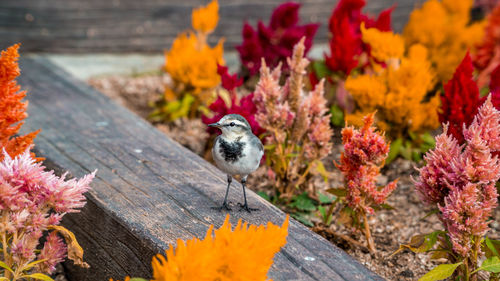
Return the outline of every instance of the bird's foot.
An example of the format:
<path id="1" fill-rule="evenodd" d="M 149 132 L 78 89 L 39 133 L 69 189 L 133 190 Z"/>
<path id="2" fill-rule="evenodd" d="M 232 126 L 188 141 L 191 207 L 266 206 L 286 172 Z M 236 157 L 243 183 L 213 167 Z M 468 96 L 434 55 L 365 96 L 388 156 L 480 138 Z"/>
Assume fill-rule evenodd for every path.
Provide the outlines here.
<path id="1" fill-rule="evenodd" d="M 250 208 L 246 203 L 244 204 L 238 203 L 239 208 L 240 207 L 239 211 L 243 211 L 244 210 L 248 212 L 249 213 L 251 213 L 253 211 L 257 211 L 260 209 L 254 208 Z"/>
<path id="2" fill-rule="evenodd" d="M 229 211 L 233 210 L 230 208 L 228 203 L 226 202 L 224 202 L 221 206 L 217 207 L 212 207 L 212 209 L 220 211 L 224 210 Z"/>

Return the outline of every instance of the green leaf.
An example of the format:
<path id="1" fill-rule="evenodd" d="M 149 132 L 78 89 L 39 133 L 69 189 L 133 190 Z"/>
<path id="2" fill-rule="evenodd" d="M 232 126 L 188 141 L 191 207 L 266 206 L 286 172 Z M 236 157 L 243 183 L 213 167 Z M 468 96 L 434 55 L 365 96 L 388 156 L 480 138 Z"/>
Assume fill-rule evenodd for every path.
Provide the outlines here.
<path id="1" fill-rule="evenodd" d="M 328 204 L 334 201 L 336 198 L 335 196 L 331 196 L 324 194 L 320 192 L 318 192 L 318 198 L 320 203 L 323 204 Z"/>
<path id="2" fill-rule="evenodd" d="M 409 249 L 411 251 L 415 253 L 422 253 L 427 252 L 432 249 L 435 244 L 437 243 L 437 239 L 439 235 L 444 233 L 444 231 L 436 231 L 426 234 L 420 234 L 413 236 L 408 244 L 401 244 L 398 250 L 391 254 L 391 257 L 398 253 L 405 249 Z"/>
<path id="3" fill-rule="evenodd" d="M 315 165 L 315 170 L 322 176 L 324 181 L 327 182 L 328 180 L 329 173 L 328 172 L 324 166 L 323 162 L 319 160 L 315 160 L 317 161 L 314 161 Z"/>
<path id="4" fill-rule="evenodd" d="M 345 125 L 344 120 L 344 111 L 338 106 L 334 104 L 330 109 L 331 117 L 331 122 L 334 126 L 341 127 Z"/>
<path id="5" fill-rule="evenodd" d="M 23 271 L 25 271 L 29 270 L 34 267 L 34 266 L 47 260 L 48 259 L 40 259 L 42 260 L 37 260 L 30 263 L 26 265 L 23 269 Z"/>
<path id="6" fill-rule="evenodd" d="M 432 147 L 436 146 L 435 145 L 435 140 L 433 136 L 428 132 L 421 134 L 420 137 L 423 141 L 426 144 Z"/>
<path id="7" fill-rule="evenodd" d="M 434 281 L 446 279 L 452 275 L 456 269 L 456 268 L 462 264 L 462 262 L 458 262 L 460 263 L 450 264 L 443 264 L 439 265 L 427 273 L 418 280 L 419 281 Z"/>
<path id="8" fill-rule="evenodd" d="M 132 278 L 128 281 L 149 281 L 147 279 L 135 277 L 133 278 Z"/>
<path id="9" fill-rule="evenodd" d="M 390 210 L 394 210 L 395 208 L 389 204 L 385 203 L 383 203 L 379 205 L 382 209 Z"/>
<path id="10" fill-rule="evenodd" d="M 390 148 L 390 152 L 389 150 L 388 156 L 386 160 L 386 164 L 388 164 L 394 160 L 399 154 L 402 147 L 403 141 L 401 138 L 399 138 L 397 139 L 391 143 Z"/>
<path id="11" fill-rule="evenodd" d="M 15 272 L 5 263 L 6 262 L 0 261 L 0 262 L 0 267 L 1 267 L 13 273 Z"/>
<path id="12" fill-rule="evenodd" d="M 400 151 L 400 155 L 407 160 L 412 160 L 412 145 L 410 141 L 406 140 L 401 150 Z"/>
<path id="13" fill-rule="evenodd" d="M 411 140 L 414 141 L 418 139 L 417 135 L 414 133 L 410 131 L 408 131 L 408 135 L 409 135 Z"/>
<path id="14" fill-rule="evenodd" d="M 485 241 L 484 241 L 487 247 L 491 252 L 492 255 L 500 257 L 499 251 L 500 247 L 500 241 L 496 240 L 492 240 L 487 237 L 485 237 Z M 490 256 L 487 255 L 488 259 Z"/>
<path id="15" fill-rule="evenodd" d="M 332 75 L 330 70 L 326 64 L 325 61 L 313 61 L 312 63 L 312 67 L 314 71 L 314 72 L 318 78 L 319 79 Z"/>
<path id="16" fill-rule="evenodd" d="M 486 259 L 479 268 L 472 272 L 470 273 L 472 274 L 476 272 L 481 270 L 495 273 L 499 273 L 500 271 L 500 261 L 499 257 L 495 256 L 492 257 L 487 259 Z"/>
<path id="17" fill-rule="evenodd" d="M 345 197 L 347 194 L 347 190 L 344 188 L 330 188 L 325 191 L 327 192 L 334 195 L 338 197 Z"/>
<path id="18" fill-rule="evenodd" d="M 421 220 L 423 220 L 432 215 L 435 214 L 439 213 L 439 209 L 432 209 L 432 210 L 428 212 L 425 216 L 420 219 Z"/>
<path id="19" fill-rule="evenodd" d="M 259 191 L 256 193 L 267 201 L 270 201 L 270 198 L 267 193 L 266 193 L 262 191 Z"/>
<path id="20" fill-rule="evenodd" d="M 417 149 L 412 151 L 412 159 L 414 162 L 418 162 L 422 160 L 422 151 L 421 151 Z"/>
<path id="21" fill-rule="evenodd" d="M 307 226 L 311 226 L 310 227 L 314 226 L 314 225 L 310 219 L 308 218 L 306 214 L 302 213 L 291 213 L 291 216 L 297 220 L 298 221 Z"/>
<path id="22" fill-rule="evenodd" d="M 46 281 L 55 281 L 52 278 L 44 274 L 40 273 L 32 273 L 34 274 L 26 275 L 21 276 L 21 278 L 31 278 Z"/>
<path id="23" fill-rule="evenodd" d="M 289 206 L 303 211 L 316 211 L 316 207 L 313 200 L 308 196 L 306 192 L 303 193 L 293 198 L 293 202 L 289 204 Z"/>

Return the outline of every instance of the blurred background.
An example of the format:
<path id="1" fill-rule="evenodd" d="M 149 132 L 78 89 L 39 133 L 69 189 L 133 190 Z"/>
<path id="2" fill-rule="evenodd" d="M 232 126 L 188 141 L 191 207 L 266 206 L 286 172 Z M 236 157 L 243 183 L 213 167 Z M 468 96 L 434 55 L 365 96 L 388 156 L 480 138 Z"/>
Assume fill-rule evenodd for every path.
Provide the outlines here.
<path id="1" fill-rule="evenodd" d="M 167 49 L 180 31 L 191 27 L 191 9 L 209 2 L 202 0 L 31 0 L 0 0 L 0 48 L 4 49 L 12 44 L 20 42 L 22 46 L 20 52 L 81 53 L 125 53 L 129 52 L 152 53 L 162 52 Z M 221 37 L 225 37 L 224 47 L 229 49 L 240 43 L 242 26 L 246 20 L 254 26 L 259 19 L 267 23 L 273 9 L 284 1 L 278 0 L 238 0 L 234 1 L 220 0 L 220 20 L 214 35 L 210 37 L 214 42 Z M 338 0 L 304 0 L 295 2 L 301 3 L 300 16 L 302 23 L 319 22 L 320 27 L 313 43 L 322 45 L 328 41 L 327 22 Z M 418 0 L 372 0 L 367 2 L 364 12 L 375 15 L 394 4 L 395 6 L 392 16 L 394 30 L 400 32 L 407 21 L 410 12 L 416 4 L 423 2 Z"/>

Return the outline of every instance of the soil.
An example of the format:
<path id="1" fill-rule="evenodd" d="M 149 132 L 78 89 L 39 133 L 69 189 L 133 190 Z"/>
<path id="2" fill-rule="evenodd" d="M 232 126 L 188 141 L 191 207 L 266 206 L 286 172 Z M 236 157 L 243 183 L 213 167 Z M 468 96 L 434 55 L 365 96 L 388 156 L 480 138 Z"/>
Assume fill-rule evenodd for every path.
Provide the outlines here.
<path id="1" fill-rule="evenodd" d="M 310 228 L 345 251 L 370 269 L 388 280 L 404 281 L 409 280 L 416 280 L 442 261 L 431 261 L 428 254 L 416 254 L 406 250 L 394 256 L 390 255 L 398 249 L 400 244 L 408 243 L 411 237 L 417 234 L 423 234 L 442 229 L 442 225 L 438 218 L 434 215 L 426 217 L 431 208 L 424 205 L 417 195 L 412 182 L 412 177 L 417 175 L 413 162 L 401 159 L 397 159 L 383 169 L 383 174 L 379 179 L 379 185 L 384 184 L 398 178 L 398 187 L 389 198 L 387 203 L 395 209 L 378 211 L 374 216 L 368 217 L 377 250 L 377 254 L 370 254 L 366 247 L 350 243 L 341 237 L 346 236 L 365 245 L 365 240 L 363 235 L 354 232 L 338 223 L 338 218 L 334 217 L 332 224 L 327 227 L 321 223 L 320 215 L 310 217 L 315 226 Z M 151 109 L 148 105 L 162 94 L 164 85 L 170 81 L 165 75 L 156 74 L 148 76 L 133 77 L 115 76 L 96 78 L 89 80 L 89 84 L 119 103 L 125 106 L 139 115 L 146 118 Z M 205 156 L 206 141 L 208 137 L 205 131 L 205 125 L 199 120 L 180 120 L 170 124 L 153 124 L 170 137 L 200 155 Z M 333 161 L 338 161 L 342 147 L 340 141 L 340 130 L 335 130 L 335 146 L 332 153 L 324 161 L 326 169 L 331 172 L 327 183 L 318 175 L 309 183 L 317 189 L 321 190 L 342 185 L 342 176 L 338 170 L 334 168 Z M 248 178 L 248 186 L 255 191 L 262 191 L 268 193 L 272 190 L 271 180 L 267 180 L 266 167 L 262 167 Z M 494 239 L 500 239 L 500 224 L 496 219 L 490 224 L 491 229 L 487 236 Z M 500 218 L 500 208 L 496 208 L 494 218 Z"/>

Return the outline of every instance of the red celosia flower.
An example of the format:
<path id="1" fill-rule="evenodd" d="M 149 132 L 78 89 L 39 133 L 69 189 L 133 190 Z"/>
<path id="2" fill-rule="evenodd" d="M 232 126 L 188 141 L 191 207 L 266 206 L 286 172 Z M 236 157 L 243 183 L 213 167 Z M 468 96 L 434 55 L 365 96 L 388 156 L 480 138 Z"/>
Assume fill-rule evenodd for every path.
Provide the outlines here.
<path id="1" fill-rule="evenodd" d="M 472 247 L 472 242 L 480 238 L 487 232 L 489 219 L 494 209 L 497 205 L 497 191 L 495 184 L 500 178 L 500 159 L 493 154 L 500 152 L 500 112 L 494 108 L 489 96 L 478 112 L 470 126 L 464 129 L 463 136 L 465 149 L 459 147 L 456 140 L 451 136 L 447 136 L 447 125 L 444 126 L 444 132 L 436 138 L 436 148 L 428 152 L 424 158 L 427 163 L 420 171 L 420 175 L 416 183 L 416 189 L 426 203 L 435 204 L 441 211 L 440 217 L 447 230 L 455 252 L 464 257 L 469 257 Z"/>
<path id="2" fill-rule="evenodd" d="M 382 31 L 391 31 L 391 20 L 390 18 L 393 7 L 385 10 L 380 14 L 377 21 L 361 13 L 361 9 L 365 6 L 365 0 L 341 0 L 333 12 L 329 20 L 329 30 L 332 36 L 329 43 L 330 49 L 330 55 L 325 55 L 325 61 L 328 67 L 333 71 L 340 71 L 347 75 L 359 64 L 359 55 L 364 52 L 369 52 L 369 46 L 362 42 L 362 38 L 360 29 L 360 25 L 364 22 L 366 28 L 374 27 Z"/>
<path id="3" fill-rule="evenodd" d="M 222 87 L 231 93 L 237 88 L 243 84 L 243 79 L 237 77 L 237 74 L 230 75 L 228 72 L 228 67 L 217 64 L 217 72 L 220 76 L 221 78 L 221 83 Z"/>
<path id="4" fill-rule="evenodd" d="M 27 102 L 21 102 L 26 95 L 26 91 L 20 91 L 20 87 L 15 80 L 20 74 L 18 63 L 19 53 L 18 55 L 19 44 L 16 44 L 1 52 L 0 61 L 0 147 L 3 147 L 12 158 L 24 152 L 28 148 L 32 146 L 33 140 L 36 136 L 38 131 L 30 133 L 24 136 L 13 136 L 18 133 L 23 121 L 27 116 L 26 112 Z M 0 160 L 3 157 L 0 153 Z"/>
<path id="5" fill-rule="evenodd" d="M 287 57 L 292 56 L 293 47 L 302 37 L 306 37 L 305 43 L 306 49 L 306 54 L 311 47 L 313 39 L 319 25 L 315 24 L 298 25 L 299 19 L 298 12 L 300 4 L 292 2 L 286 2 L 279 6 L 273 11 L 269 25 L 267 27 L 263 22 L 259 21 L 257 27 L 257 31 L 247 23 L 244 24 L 242 32 L 243 40 L 242 44 L 236 47 L 239 53 L 242 64 L 249 72 L 251 76 L 259 72 L 261 64 L 261 58 L 264 58 L 267 65 L 273 67 L 277 66 L 279 62 L 285 62 Z"/>
<path id="6" fill-rule="evenodd" d="M 497 65 L 500 63 L 500 3 L 498 3 L 493 11 L 488 16 L 488 22 L 486 27 L 483 41 L 477 48 L 473 61 L 475 68 L 481 72 L 486 69 L 490 68 L 489 72 Z"/>
<path id="7" fill-rule="evenodd" d="M 374 113 L 364 117 L 364 126 L 359 130 L 352 127 L 347 127 L 342 130 L 342 142 L 344 146 L 344 151 L 341 155 L 340 164 L 335 164 L 343 174 L 347 189 L 347 194 L 346 199 L 349 206 L 355 210 L 371 214 L 374 212 L 372 206 L 378 204 L 382 204 L 396 187 L 396 181 L 391 182 L 384 187 L 380 188 L 376 186 L 376 179 L 384 162 L 387 157 L 389 150 L 389 146 L 385 141 L 383 135 L 379 134 L 372 125 L 373 123 Z"/>
<path id="8" fill-rule="evenodd" d="M 202 116 L 202 121 L 206 124 L 214 123 L 221 119 L 224 116 L 228 114 L 240 114 L 248 121 L 254 134 L 258 136 L 266 131 L 255 121 L 255 114 L 258 110 L 253 102 L 253 93 L 241 98 L 238 97 L 236 93 L 236 88 L 242 85 L 243 80 L 238 78 L 236 74 L 230 75 L 227 67 L 218 65 L 218 73 L 221 77 L 222 87 L 230 93 L 230 104 L 227 104 L 223 98 L 219 96 L 208 108 L 215 114 L 211 118 L 206 116 Z M 207 131 L 212 134 L 220 133 L 220 130 L 216 130 L 215 128 L 207 128 Z"/>
<path id="9" fill-rule="evenodd" d="M 489 87 L 492 97 L 491 97 L 494 107 L 500 110 L 500 64 L 491 72 Z"/>
<path id="10" fill-rule="evenodd" d="M 449 127 L 448 132 L 456 138 L 460 144 L 464 142 L 462 131 L 464 123 L 467 127 L 471 123 L 478 109 L 481 104 L 478 87 L 473 79 L 473 67 L 470 55 L 468 52 L 461 63 L 457 68 L 451 80 L 444 85 L 444 95 L 441 96 L 442 107 L 439 116 L 440 123 L 449 123 Z"/>

